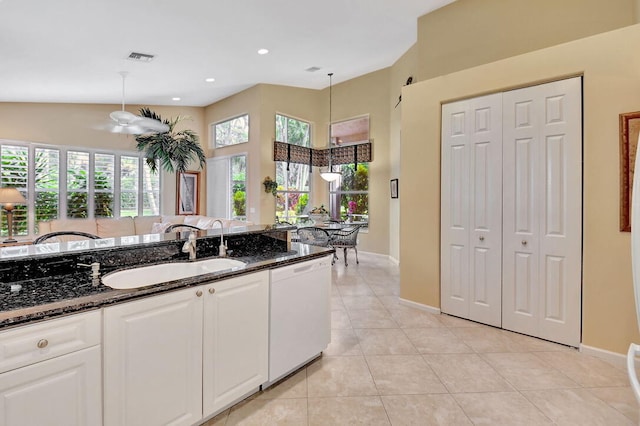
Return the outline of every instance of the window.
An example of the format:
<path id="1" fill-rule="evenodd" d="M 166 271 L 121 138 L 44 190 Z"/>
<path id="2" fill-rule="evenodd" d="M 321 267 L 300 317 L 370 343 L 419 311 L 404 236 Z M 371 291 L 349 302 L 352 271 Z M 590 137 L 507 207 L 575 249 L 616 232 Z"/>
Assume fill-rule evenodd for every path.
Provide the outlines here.
<path id="1" fill-rule="evenodd" d="M 357 169 L 354 163 L 338 166 L 342 176 L 336 181 L 330 184 L 330 212 L 332 217 L 364 223 L 368 227 L 368 217 L 369 163 L 357 163 Z M 363 116 L 334 123 L 331 126 L 331 133 L 336 145 L 350 145 L 369 140 L 369 116 Z"/>
<path id="2" fill-rule="evenodd" d="M 207 212 L 208 216 L 229 218 L 239 220 L 246 220 L 247 216 L 247 192 L 246 188 L 247 176 L 247 155 L 245 154 L 226 157 L 218 157 L 207 159 L 207 188 L 209 188 L 207 200 Z"/>
<path id="3" fill-rule="evenodd" d="M 108 153 L 68 147 L 48 147 L 34 144 L 0 140 L 0 185 L 4 187 L 17 187 L 27 199 L 27 205 L 17 206 L 14 212 L 15 235 L 24 236 L 38 234 L 37 224 L 42 221 L 60 218 L 110 217 L 159 214 L 160 177 L 151 173 L 140 153 Z M 0 233 L 5 236 L 8 230 L 4 214 Z"/>
<path id="4" fill-rule="evenodd" d="M 332 217 L 359 222 L 365 222 L 368 226 L 368 207 L 369 163 L 358 163 L 356 170 L 353 164 L 340 165 L 340 171 L 343 175 L 336 181 L 331 183 L 330 192 L 330 212 Z"/>
<path id="5" fill-rule="evenodd" d="M 309 165 L 277 161 L 276 166 L 276 181 L 278 185 L 276 197 L 276 218 L 280 220 L 295 223 L 300 215 L 305 214 L 310 195 L 310 172 Z M 276 114 L 276 140 L 283 142 L 307 147 L 311 146 L 310 131 L 311 127 L 310 123 L 285 116 Z"/>
<path id="6" fill-rule="evenodd" d="M 249 142 L 249 114 L 244 114 L 212 125 L 213 129 L 212 130 L 213 147 L 218 148 L 237 144 Z"/>

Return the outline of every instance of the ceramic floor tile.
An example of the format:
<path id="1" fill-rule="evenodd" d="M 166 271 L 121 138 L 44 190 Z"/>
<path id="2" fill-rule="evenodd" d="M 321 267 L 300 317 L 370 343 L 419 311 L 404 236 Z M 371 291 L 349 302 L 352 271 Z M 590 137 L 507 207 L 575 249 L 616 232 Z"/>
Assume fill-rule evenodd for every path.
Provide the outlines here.
<path id="1" fill-rule="evenodd" d="M 331 299 L 331 310 L 339 310 L 343 311 L 346 310 L 346 309 L 342 301 L 342 297 L 340 296 L 332 296 Z"/>
<path id="2" fill-rule="evenodd" d="M 364 283 L 360 284 L 339 284 L 336 286 L 341 296 L 375 296 L 374 292 L 371 289 L 367 284 Z"/>
<path id="3" fill-rule="evenodd" d="M 480 355 L 484 359 L 498 371 L 500 375 L 506 379 L 509 383 L 519 390 L 553 389 L 570 388 L 580 387 L 579 385 L 562 373 L 531 353 L 491 353 Z"/>
<path id="4" fill-rule="evenodd" d="M 461 340 L 454 335 L 448 328 L 438 327 L 440 328 L 407 328 L 403 330 L 420 354 L 421 353 L 474 353 L 474 351 Z"/>
<path id="5" fill-rule="evenodd" d="M 365 425 L 377 426 L 390 425 L 385 409 L 379 397 L 374 396 L 372 397 L 344 397 L 322 398 L 309 398 L 308 404 L 309 422 L 309 426 L 344 425 Z"/>
<path id="6" fill-rule="evenodd" d="M 250 426 L 259 425 L 306 426 L 308 421 L 307 406 L 307 398 L 301 398 L 299 399 L 272 399 L 268 400 L 260 399 L 256 399 L 246 400 L 232 408 L 226 421 L 225 426 Z"/>
<path id="7" fill-rule="evenodd" d="M 451 393 L 476 392 L 489 392 L 512 391 L 513 389 L 492 367 L 477 354 L 429 354 L 423 356 L 429 365 Z"/>
<path id="8" fill-rule="evenodd" d="M 386 296 L 391 295 L 397 297 L 400 293 L 400 289 L 399 285 L 395 282 L 388 281 L 378 282 L 373 282 L 369 281 L 368 283 L 370 288 L 376 296 Z"/>
<path id="9" fill-rule="evenodd" d="M 309 397 L 342 396 L 360 396 L 379 395 L 364 358 L 355 357 L 324 357 L 316 362 L 307 367 L 307 379 L 308 393 Z"/>
<path id="10" fill-rule="evenodd" d="M 386 309 L 370 309 L 366 310 L 353 310 L 348 312 L 353 329 L 354 328 L 398 328 L 398 324 L 394 320 Z"/>
<path id="11" fill-rule="evenodd" d="M 484 325 L 468 320 L 444 314 L 440 314 L 440 320 L 445 326 L 454 328 L 457 327 L 464 327 L 468 328 L 473 327 L 483 327 Z"/>
<path id="12" fill-rule="evenodd" d="M 521 350 L 530 352 L 555 351 L 570 351 L 574 349 L 567 346 L 555 343 L 541 339 L 512 332 L 505 332 L 508 338 L 515 342 Z"/>
<path id="13" fill-rule="evenodd" d="M 376 296 L 343 296 L 343 302 L 347 310 L 377 309 L 385 309 L 381 303 Z"/>
<path id="14" fill-rule="evenodd" d="M 589 391 L 598 398 L 614 408 L 623 414 L 635 424 L 640 424 L 640 410 L 632 390 L 630 387 L 616 387 L 608 388 L 590 388 Z"/>
<path id="15" fill-rule="evenodd" d="M 415 348 L 411 343 L 402 330 L 396 329 L 356 329 L 355 332 L 359 339 L 361 348 L 365 355 L 388 355 L 411 354 L 418 354 Z"/>
<path id="16" fill-rule="evenodd" d="M 378 299 L 386 309 L 396 308 L 400 306 L 399 299 L 397 296 L 378 296 Z"/>
<path id="17" fill-rule="evenodd" d="M 331 325 L 332 329 L 351 329 L 352 327 L 349 317 L 346 311 L 337 310 L 333 310 L 331 313 Z"/>
<path id="18" fill-rule="evenodd" d="M 400 305 L 399 307 L 389 309 L 391 315 L 401 328 L 421 328 L 444 327 L 444 326 L 439 319 L 440 315 L 430 313 L 413 308 Z"/>
<path id="19" fill-rule="evenodd" d="M 476 425 L 549 425 L 554 424 L 543 413 L 518 392 L 489 392 L 485 393 L 477 393 L 455 394 L 453 395 L 471 421 Z"/>
<path id="20" fill-rule="evenodd" d="M 201 424 L 201 426 L 223 426 L 225 425 L 229 415 L 230 409 L 228 409 L 217 415 L 211 419 Z"/>
<path id="21" fill-rule="evenodd" d="M 422 357 L 418 355 L 385 355 L 383 356 L 366 356 L 366 360 L 378 391 L 382 395 L 416 394 L 439 393 L 446 393 L 447 390 Z"/>
<path id="22" fill-rule="evenodd" d="M 284 379 L 261 392 L 257 395 L 256 399 L 267 399 L 290 398 L 307 398 L 307 392 L 306 369 L 303 368 L 296 373 Z"/>
<path id="23" fill-rule="evenodd" d="M 535 352 L 534 355 L 542 359 L 580 385 L 587 387 L 611 387 L 628 386 L 629 382 L 626 372 L 613 366 L 605 361 L 573 351 L 549 352 Z"/>
<path id="24" fill-rule="evenodd" d="M 492 327 L 485 326 L 481 327 L 459 327 L 451 328 L 451 331 L 467 345 L 475 351 L 480 353 L 487 352 L 522 352 L 523 348 L 517 342 L 510 338 L 501 330 Z"/>
<path id="25" fill-rule="evenodd" d="M 331 332 L 331 342 L 323 352 L 323 356 L 362 356 L 363 354 L 360 347 L 358 338 L 353 329 L 333 329 Z"/>
<path id="26" fill-rule="evenodd" d="M 443 394 L 432 394 L 430 395 L 408 395 L 386 396 L 381 397 L 382 400 L 392 425 L 396 426 L 405 425 L 428 426 L 436 425 L 447 426 L 455 425 L 458 426 L 473 425 L 466 415 L 451 395 Z"/>
<path id="27" fill-rule="evenodd" d="M 564 390 L 524 391 L 521 393 L 557 425 L 614 425 L 618 426 L 635 424 L 630 419 L 592 394 L 587 389 L 568 389 Z"/>

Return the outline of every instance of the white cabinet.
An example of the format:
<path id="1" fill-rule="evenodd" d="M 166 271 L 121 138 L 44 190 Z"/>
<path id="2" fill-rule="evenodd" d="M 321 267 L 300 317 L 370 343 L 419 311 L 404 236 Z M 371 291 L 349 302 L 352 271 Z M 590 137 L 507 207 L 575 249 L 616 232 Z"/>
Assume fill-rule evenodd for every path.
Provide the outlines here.
<path id="1" fill-rule="evenodd" d="M 268 335 L 269 313 L 269 271 L 264 271 L 206 285 L 204 293 L 203 387 L 203 400 L 204 418 L 234 402 L 268 380 Z"/>
<path id="2" fill-rule="evenodd" d="M 173 292 L 111 307 L 104 308 L 104 415 L 105 425 L 192 425 L 202 417 L 202 286 Z"/>
<path id="3" fill-rule="evenodd" d="M 268 370 L 268 270 L 110 307 L 104 309 L 104 361 L 105 425 L 191 425 L 234 402 L 266 381 Z"/>
<path id="4" fill-rule="evenodd" d="M 21 327 L 0 333 L 0 426 L 47 425 L 102 425 L 102 413 L 100 327 L 100 311 L 90 313 L 71 316 L 38 324 Z"/>

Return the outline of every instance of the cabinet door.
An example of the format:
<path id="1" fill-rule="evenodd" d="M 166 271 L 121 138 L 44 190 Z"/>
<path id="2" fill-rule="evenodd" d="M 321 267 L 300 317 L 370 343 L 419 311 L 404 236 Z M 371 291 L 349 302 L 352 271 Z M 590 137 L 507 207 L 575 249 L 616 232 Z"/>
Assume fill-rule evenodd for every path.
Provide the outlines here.
<path id="1" fill-rule="evenodd" d="M 442 112 L 441 248 L 441 305 L 444 312 L 495 326 L 501 326 L 501 304 L 502 186 L 502 108 L 501 93 L 443 105 Z"/>
<path id="2" fill-rule="evenodd" d="M 100 345 L 89 348 L 0 374 L 0 425 L 7 426 L 44 425 L 63 426 L 102 425 L 102 405 L 100 355 Z"/>
<path id="3" fill-rule="evenodd" d="M 105 424 L 122 426 L 129 425 L 190 425 L 202 418 L 202 288 L 198 287 L 169 293 L 104 309 L 104 362 Z"/>
<path id="4" fill-rule="evenodd" d="M 267 381 L 268 373 L 269 276 L 268 271 L 261 272 L 206 285 L 204 308 L 203 375 L 203 408 L 205 417 L 221 409 Z"/>

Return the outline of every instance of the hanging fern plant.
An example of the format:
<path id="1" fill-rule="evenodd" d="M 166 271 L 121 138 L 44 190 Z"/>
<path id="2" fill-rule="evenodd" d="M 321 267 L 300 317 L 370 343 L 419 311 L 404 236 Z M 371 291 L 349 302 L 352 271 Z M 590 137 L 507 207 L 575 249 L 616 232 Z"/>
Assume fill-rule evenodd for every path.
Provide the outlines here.
<path id="1" fill-rule="evenodd" d="M 179 172 L 184 173 L 191 162 L 195 161 L 199 162 L 200 168 L 204 167 L 206 157 L 201 147 L 198 142 L 198 136 L 194 131 L 190 130 L 175 131 L 175 126 L 180 122 L 186 119 L 186 117 L 179 116 L 171 120 L 167 119 L 163 120 L 161 116 L 148 108 L 142 108 L 138 111 L 140 116 L 157 120 L 169 126 L 169 131 L 161 133 L 145 134 L 136 136 L 137 146 L 137 150 L 145 152 L 146 160 L 148 166 L 153 173 L 157 173 L 158 163 L 166 171 L 170 173 Z"/>

